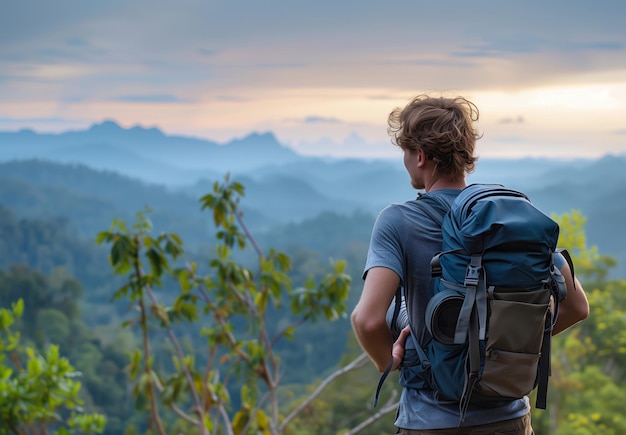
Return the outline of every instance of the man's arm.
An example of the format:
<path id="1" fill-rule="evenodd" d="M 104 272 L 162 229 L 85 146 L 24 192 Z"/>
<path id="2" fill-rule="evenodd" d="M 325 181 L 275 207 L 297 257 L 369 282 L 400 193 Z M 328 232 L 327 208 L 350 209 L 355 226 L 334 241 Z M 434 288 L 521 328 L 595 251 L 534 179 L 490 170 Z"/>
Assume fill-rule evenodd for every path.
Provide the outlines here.
<path id="1" fill-rule="evenodd" d="M 354 332 L 361 346 L 381 373 L 385 371 L 391 361 L 393 340 L 390 328 L 386 322 L 386 316 L 387 310 L 392 301 L 400 282 L 400 278 L 393 270 L 383 267 L 374 267 L 367 272 L 362 293 L 359 301 L 351 314 L 351 320 Z"/>
<path id="2" fill-rule="evenodd" d="M 577 278 L 574 278 L 567 262 L 561 270 L 562 275 L 565 279 L 567 290 L 567 296 L 563 301 L 559 302 L 558 309 L 558 317 L 551 335 L 556 335 L 588 317 L 589 313 L 589 306 L 587 298 L 583 288 Z"/>

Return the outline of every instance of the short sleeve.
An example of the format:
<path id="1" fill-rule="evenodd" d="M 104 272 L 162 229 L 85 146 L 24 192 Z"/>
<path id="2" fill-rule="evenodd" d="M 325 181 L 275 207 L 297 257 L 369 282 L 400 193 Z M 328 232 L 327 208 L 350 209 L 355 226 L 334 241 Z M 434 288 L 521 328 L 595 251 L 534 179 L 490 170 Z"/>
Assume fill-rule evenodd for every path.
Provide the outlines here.
<path id="1" fill-rule="evenodd" d="M 364 272 L 362 278 L 365 279 L 368 270 L 374 267 L 386 267 L 396 272 L 402 281 L 403 272 L 402 269 L 403 260 L 402 245 L 400 240 L 399 227 L 403 220 L 402 214 L 399 209 L 391 205 L 382 210 L 377 218 L 372 231 Z"/>
<path id="2" fill-rule="evenodd" d="M 566 260 L 563 255 L 557 252 L 557 253 L 554 254 L 554 264 L 557 269 L 560 270 L 565 266 L 566 262 Z"/>

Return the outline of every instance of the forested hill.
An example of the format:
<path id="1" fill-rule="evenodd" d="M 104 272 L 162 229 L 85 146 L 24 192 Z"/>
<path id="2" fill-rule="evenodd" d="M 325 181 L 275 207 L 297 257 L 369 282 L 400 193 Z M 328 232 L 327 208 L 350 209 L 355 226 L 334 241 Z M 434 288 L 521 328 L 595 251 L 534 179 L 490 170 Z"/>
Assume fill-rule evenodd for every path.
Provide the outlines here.
<path id="1" fill-rule="evenodd" d="M 126 176 L 107 170 L 95 170 L 81 164 L 69 164 L 40 160 L 22 160 L 0 163 L 0 205 L 14 211 L 17 216 L 31 218 L 67 218 L 69 227 L 83 238 L 93 240 L 98 232 L 108 227 L 114 218 L 132 220 L 135 213 L 149 206 L 156 231 L 178 231 L 190 246 L 196 246 L 209 241 L 208 217 L 200 211 L 199 198 L 210 191 L 214 182 L 223 180 L 222 176 L 203 179 L 187 186 L 168 186 Z M 274 172 L 267 168 L 248 174 L 233 174 L 232 177 L 245 185 L 246 193 L 242 206 L 247 221 L 252 228 L 263 233 L 274 231 L 280 232 L 283 225 L 299 223 L 328 211 L 348 216 L 357 211 L 370 216 L 372 222 L 377 212 L 387 204 L 412 198 L 416 193 L 409 187 L 405 171 L 400 165 L 385 161 L 328 161 L 313 159 L 283 166 L 274 165 Z M 626 209 L 626 158 L 610 156 L 598 160 L 569 162 L 517 161 L 516 167 L 530 168 L 526 179 L 519 170 L 511 169 L 508 175 L 488 170 L 495 162 L 482 160 L 475 174 L 470 177 L 470 181 L 491 182 L 498 180 L 503 184 L 522 190 L 545 212 L 559 214 L 579 209 L 588 219 L 586 229 L 589 244 L 598 246 L 601 253 L 617 257 L 619 264 L 614 273 L 626 277 L 626 247 L 621 226 Z M 298 232 L 293 232 L 292 244 L 298 244 Z M 279 240 L 285 240 L 284 234 L 280 234 Z M 333 225 L 326 219 L 324 225 Z"/>
<path id="2" fill-rule="evenodd" d="M 27 130 L 0 133 L 0 205 L 13 210 L 20 217 L 64 217 L 69 219 L 69 225 L 83 237 L 92 239 L 115 218 L 131 219 L 136 212 L 146 207 L 153 210 L 151 216 L 158 231 L 178 231 L 190 245 L 200 245 L 207 238 L 207 217 L 200 212 L 198 199 L 211 190 L 214 182 L 222 180 L 227 173 L 245 185 L 246 193 L 242 206 L 250 227 L 262 232 L 278 231 L 284 225 L 298 223 L 329 211 L 345 215 L 358 211 L 373 216 L 385 205 L 415 197 L 399 155 L 393 160 L 336 159 L 305 157 L 280 144 L 271 133 L 253 133 L 243 138 L 222 144 L 200 139 L 166 135 L 156 128 L 123 128 L 110 120 L 85 130 L 54 134 L 42 134 Z M 626 157 L 622 155 L 590 160 L 520 159 L 514 160 L 480 158 L 470 182 L 496 182 L 524 191 L 546 213 L 580 210 L 588 219 L 586 229 L 590 245 L 598 245 L 600 252 L 617 257 L 620 265 L 614 272 L 619 276 L 626 276 L 626 249 L 621 230 L 621 220 L 626 214 Z"/>

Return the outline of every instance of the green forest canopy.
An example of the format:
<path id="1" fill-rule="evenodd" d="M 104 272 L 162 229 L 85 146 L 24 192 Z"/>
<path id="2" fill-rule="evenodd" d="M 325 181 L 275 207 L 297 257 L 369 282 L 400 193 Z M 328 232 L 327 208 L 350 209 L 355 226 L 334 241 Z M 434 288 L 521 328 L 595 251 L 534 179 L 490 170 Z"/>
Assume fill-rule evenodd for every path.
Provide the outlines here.
<path id="1" fill-rule="evenodd" d="M 0 208 L 0 227 L 4 262 L 0 276 L 0 306 L 7 307 L 19 298 L 23 299 L 28 322 L 20 321 L 17 326 L 22 333 L 24 343 L 42 351 L 49 343 L 58 344 L 61 351 L 81 372 L 87 408 L 101 412 L 108 417 L 107 433 L 121 433 L 132 424 L 142 425 L 146 417 L 132 411 L 125 369 L 129 362 L 126 351 L 137 343 L 137 336 L 118 327 L 125 318 L 127 306 L 111 300 L 111 296 L 123 281 L 113 277 L 104 250 L 75 236 L 65 219 L 20 219 L 10 210 Z M 626 426 L 621 411 L 625 398 L 626 336 L 626 283 L 622 280 L 611 280 L 606 277 L 615 261 L 600 254 L 594 246 L 588 246 L 584 231 L 585 219 L 579 212 L 559 216 L 562 232 L 560 244 L 576 253 L 577 271 L 589 294 L 592 310 L 590 319 L 555 340 L 555 361 L 548 412 L 535 414 L 537 433 L 624 433 Z M 364 238 L 371 228 L 372 217 L 364 213 L 345 216 L 324 213 L 319 218 L 287 226 L 283 238 L 261 237 L 263 246 L 270 246 L 271 240 L 283 246 L 293 260 L 293 279 L 297 282 L 320 271 L 330 255 L 323 250 L 330 245 L 333 258 L 346 258 L 354 284 L 348 306 L 354 303 L 358 294 L 361 267 L 367 243 Z M 284 359 L 288 381 L 294 394 L 305 392 L 319 379 L 347 358 L 357 352 L 346 319 L 303 329 L 295 345 L 278 348 Z M 359 423 L 346 416 L 366 417 L 375 374 L 366 366 L 365 373 L 348 375 L 326 394 L 310 407 L 316 411 L 293 421 L 294 425 L 311 423 L 323 433 L 333 433 Z M 189 253 L 190 259 L 206 263 L 209 250 L 200 249 Z M 354 381 L 352 401 L 343 395 L 339 386 Z M 315 422 L 317 416 L 327 419 L 324 423 Z M 333 244 L 319 243 L 325 238 L 332 240 Z M 296 235 L 310 243 L 298 243 Z M 250 259 L 244 255 L 239 260 L 246 262 Z M 329 225 L 333 233 L 325 232 Z M 338 425 L 327 424 L 329 419 Z"/>

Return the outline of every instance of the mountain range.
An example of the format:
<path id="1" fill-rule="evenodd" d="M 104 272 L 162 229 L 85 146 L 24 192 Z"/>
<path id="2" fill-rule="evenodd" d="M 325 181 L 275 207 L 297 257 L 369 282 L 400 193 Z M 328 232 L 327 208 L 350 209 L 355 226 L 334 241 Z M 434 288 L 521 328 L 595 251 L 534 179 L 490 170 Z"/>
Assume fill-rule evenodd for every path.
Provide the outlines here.
<path id="1" fill-rule="evenodd" d="M 0 132 L 0 161 L 34 158 L 70 163 L 79 163 L 95 169 L 109 170 L 150 182 L 168 185 L 187 184 L 203 177 L 213 178 L 226 170 L 235 171 L 251 170 L 259 165 L 286 164 L 298 160 L 299 156 L 288 148 L 280 145 L 272 134 L 252 134 L 240 140 L 233 140 L 224 146 L 207 140 L 176 136 L 168 136 L 156 128 L 133 127 L 126 130 L 113 121 L 105 121 L 82 131 L 73 131 L 57 134 L 40 134 L 28 129 L 17 132 Z"/>
<path id="2" fill-rule="evenodd" d="M 157 225 L 176 224 L 198 239 L 206 228 L 206 218 L 200 214 L 198 198 L 208 192 L 215 181 L 221 181 L 226 174 L 244 184 L 247 193 L 241 204 L 249 220 L 260 231 L 314 217 L 327 210 L 343 214 L 359 211 L 375 215 L 384 205 L 413 198 L 416 193 L 411 187 L 399 153 L 397 159 L 345 159 L 302 156 L 281 143 L 270 133 L 257 133 L 223 144 L 197 138 L 167 135 L 155 128 L 124 128 L 112 121 L 104 121 L 85 130 L 53 134 L 43 134 L 28 130 L 0 133 L 0 205 L 13 209 L 21 216 L 45 217 L 59 214 L 59 204 L 64 205 L 78 231 L 87 236 L 95 236 L 94 230 L 107 228 L 113 217 L 128 217 L 143 205 L 153 208 Z M 579 209 L 587 218 L 586 232 L 589 245 L 597 245 L 601 253 L 618 258 L 617 274 L 626 278 L 626 238 L 621 227 L 626 211 L 626 156 L 608 155 L 598 159 L 500 159 L 480 158 L 474 173 L 469 176 L 469 182 L 499 183 L 523 191 L 546 213 L 563 213 Z"/>

